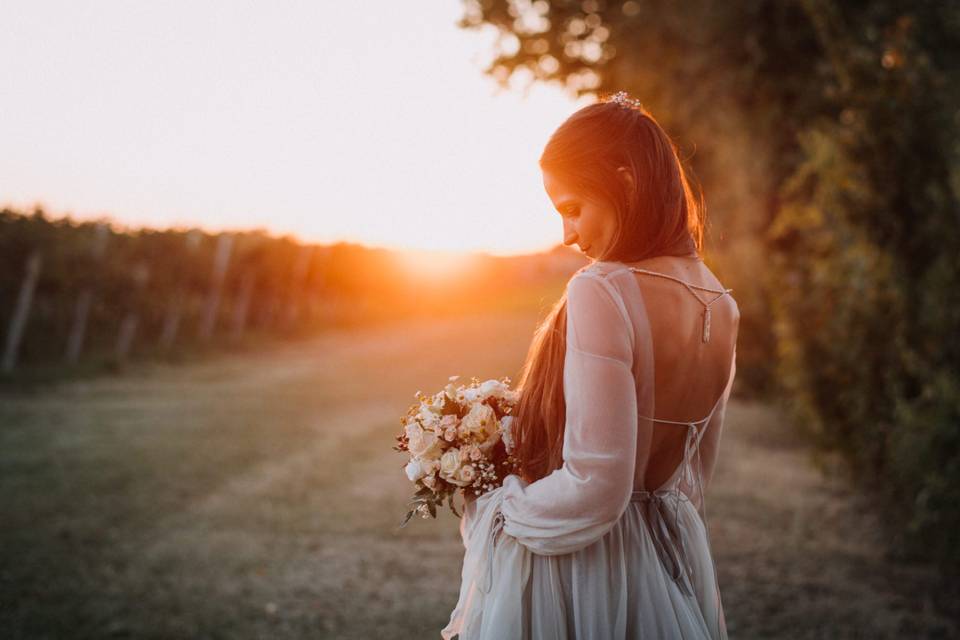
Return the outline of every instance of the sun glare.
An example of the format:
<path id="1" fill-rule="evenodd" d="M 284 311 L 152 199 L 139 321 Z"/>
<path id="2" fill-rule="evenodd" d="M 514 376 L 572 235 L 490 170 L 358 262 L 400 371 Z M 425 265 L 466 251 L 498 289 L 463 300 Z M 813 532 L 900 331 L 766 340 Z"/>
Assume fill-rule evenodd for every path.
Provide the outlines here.
<path id="1" fill-rule="evenodd" d="M 264 228 L 275 234 L 294 234 L 308 242 L 331 243 L 343 240 L 390 248 L 436 251 L 485 251 L 505 255 L 538 251 L 557 234 L 541 184 L 537 157 L 553 129 L 580 104 L 559 87 L 543 85 L 503 92 L 481 70 L 496 41 L 496 29 L 465 30 L 456 26 L 463 10 L 452 2 L 428 9 L 412 9 L 404 3 L 379 3 L 375 12 L 364 3 L 338 3 L 337 21 L 330 21 L 324 3 L 276 6 L 252 3 L 223 14 L 216 3 L 192 3 L 187 13 L 119 1 L 91 3 L 22 3 L 18 10 L 5 12 L 0 57 L 3 90 L 19 99 L 5 102 L 0 131 L 6 153 L 0 156 L 0 206 L 27 208 L 40 201 L 51 214 L 69 213 L 80 220 L 107 216 L 125 225 L 200 226 L 210 230 Z M 444 275 L 459 259 L 428 254 L 412 260 L 423 274 Z M 30 64 L 12 64 L 25 51 L 31 51 Z"/>
<path id="2" fill-rule="evenodd" d="M 436 283 L 453 280 L 468 270 L 475 261 L 475 257 L 469 253 L 433 250 L 397 250 L 396 257 L 399 266 L 415 278 Z"/>

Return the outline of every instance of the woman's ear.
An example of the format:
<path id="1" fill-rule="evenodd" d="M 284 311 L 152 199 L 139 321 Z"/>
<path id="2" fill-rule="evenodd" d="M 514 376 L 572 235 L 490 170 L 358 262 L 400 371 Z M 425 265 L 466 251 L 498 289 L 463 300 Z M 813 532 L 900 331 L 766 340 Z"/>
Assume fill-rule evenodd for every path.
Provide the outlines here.
<path id="1" fill-rule="evenodd" d="M 631 194 L 636 187 L 633 175 L 627 167 L 620 166 L 617 170 L 618 177 L 625 182 L 631 192 Z"/>

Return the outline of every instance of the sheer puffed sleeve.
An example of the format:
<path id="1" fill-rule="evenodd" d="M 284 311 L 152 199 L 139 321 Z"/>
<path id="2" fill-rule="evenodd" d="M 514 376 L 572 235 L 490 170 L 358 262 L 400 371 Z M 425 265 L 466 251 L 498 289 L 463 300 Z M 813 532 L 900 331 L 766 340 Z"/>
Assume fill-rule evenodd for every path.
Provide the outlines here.
<path id="1" fill-rule="evenodd" d="M 566 414 L 561 467 L 537 482 L 527 483 L 516 475 L 508 475 L 502 486 L 466 505 L 460 529 L 465 551 L 459 600 L 441 634 L 445 640 L 520 640 L 523 636 L 523 591 L 530 574 L 530 554 L 553 555 L 572 552 L 591 544 L 611 529 L 626 509 L 632 492 L 638 457 L 645 466 L 652 430 L 650 422 L 637 416 L 653 416 L 653 356 L 646 310 L 637 288 L 627 303 L 608 279 L 589 270 L 576 273 L 567 285 L 567 340 L 563 377 Z M 633 278 L 628 270 L 622 275 Z"/>
<path id="2" fill-rule="evenodd" d="M 636 466 L 638 431 L 638 387 L 634 372 L 635 341 L 638 334 L 620 294 L 604 277 L 587 271 L 576 274 L 567 286 L 567 339 L 563 378 L 566 415 L 561 467 L 542 479 L 528 484 L 516 475 L 508 476 L 504 482 L 501 508 L 504 518 L 503 530 L 533 552 L 543 555 L 568 553 L 584 547 L 603 536 L 617 521 L 629 504 Z M 650 355 L 650 349 L 645 346 L 639 353 Z M 652 382 L 652 371 L 643 371 L 642 375 L 649 375 Z M 645 316 L 634 320 L 644 323 Z M 649 363 L 640 369 L 653 368 Z"/>

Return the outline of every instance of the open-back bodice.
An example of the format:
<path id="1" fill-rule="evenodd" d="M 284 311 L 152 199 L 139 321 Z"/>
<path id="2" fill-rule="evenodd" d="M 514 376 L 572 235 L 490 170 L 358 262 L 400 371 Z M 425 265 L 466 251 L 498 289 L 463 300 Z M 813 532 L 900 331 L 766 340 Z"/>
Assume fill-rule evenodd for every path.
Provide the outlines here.
<path id="1" fill-rule="evenodd" d="M 727 338 L 726 344 L 709 345 L 711 338 L 712 305 L 731 293 L 732 289 L 704 287 L 665 273 L 617 263 L 595 263 L 587 268 L 607 280 L 622 297 L 621 302 L 635 325 L 635 348 L 654 351 L 657 338 L 664 339 L 664 334 L 655 335 L 651 328 L 655 324 L 670 338 L 678 338 L 677 349 L 670 364 L 652 365 L 659 385 L 667 384 L 674 388 L 685 383 L 684 368 L 675 364 L 702 355 L 706 349 L 717 348 L 713 355 L 727 355 L 719 350 L 730 348 L 728 372 L 722 389 L 706 416 L 692 420 L 676 420 L 659 417 L 654 396 L 643 380 L 637 379 L 638 399 L 645 396 L 647 401 L 639 400 L 637 462 L 631 503 L 639 503 L 651 528 L 654 545 L 662 562 L 681 589 L 689 592 L 690 584 L 689 560 L 678 524 L 681 501 L 692 501 L 706 525 L 705 486 L 714 465 L 723 417 L 735 373 L 735 342 L 738 313 L 722 324 L 733 333 L 728 336 L 713 336 L 714 340 Z M 655 314 L 670 316 L 669 301 L 645 294 L 634 276 L 627 276 L 626 271 L 680 284 L 701 304 L 702 314 L 694 336 L 684 333 L 684 326 L 691 332 L 689 319 L 677 318 L 650 317 Z M 652 460 L 663 452 L 653 450 L 654 433 L 660 443 L 673 441 L 673 433 L 658 433 L 660 429 L 684 429 L 681 457 L 669 477 L 655 488 L 646 488 L 645 474 Z M 644 360 L 641 354 L 635 353 L 635 362 Z M 634 373 L 650 375 L 649 370 L 639 372 L 635 366 Z M 664 451 L 675 451 L 675 447 L 663 446 Z M 710 294 L 706 299 L 697 291 Z M 646 358 L 648 367 L 653 356 Z M 703 440 L 709 431 L 710 440 Z M 716 358 L 714 365 L 724 359 Z M 699 389 L 691 389 L 694 396 Z"/>
<path id="2" fill-rule="evenodd" d="M 683 413 L 683 406 L 696 403 L 688 399 L 702 394 L 696 386 L 707 383 L 696 375 L 701 366 L 723 367 L 723 371 L 717 369 L 713 379 L 723 382 L 721 389 L 706 415 L 699 419 L 687 420 L 667 419 L 657 410 L 660 393 L 645 406 L 640 406 L 639 420 L 652 422 L 649 447 L 638 446 L 637 472 L 633 489 L 639 492 L 673 490 L 685 479 L 685 491 L 695 490 L 693 463 L 707 430 L 719 423 L 714 417 L 723 412 L 735 371 L 735 325 L 722 316 L 721 328 L 733 331 L 732 337 L 711 332 L 713 305 L 731 293 L 733 289 L 706 287 L 669 274 L 615 262 L 599 261 L 584 268 L 608 281 L 622 298 L 621 303 L 634 325 L 648 324 L 650 335 L 645 346 L 635 341 L 635 348 L 656 350 L 660 342 L 672 341 L 672 351 L 661 348 L 660 361 L 655 364 L 657 392 L 671 392 L 674 402 L 667 402 L 678 413 Z M 674 471 L 656 486 L 650 487 L 644 478 L 651 462 L 668 453 L 676 455 L 679 436 L 683 439 L 680 459 L 669 467 Z M 682 302 L 676 295 L 675 284 L 680 291 L 686 290 L 702 309 L 698 323 L 678 316 L 688 309 L 679 308 Z M 637 278 L 627 273 L 634 273 L 666 283 L 665 287 L 642 290 Z M 682 436 L 661 430 L 674 431 L 684 427 L 686 431 Z M 712 351 L 712 362 L 704 363 L 708 350 Z M 673 389 L 683 389 L 681 394 L 674 393 Z M 644 331 L 643 327 L 634 327 L 638 331 Z M 665 445 L 658 449 L 657 442 Z"/>

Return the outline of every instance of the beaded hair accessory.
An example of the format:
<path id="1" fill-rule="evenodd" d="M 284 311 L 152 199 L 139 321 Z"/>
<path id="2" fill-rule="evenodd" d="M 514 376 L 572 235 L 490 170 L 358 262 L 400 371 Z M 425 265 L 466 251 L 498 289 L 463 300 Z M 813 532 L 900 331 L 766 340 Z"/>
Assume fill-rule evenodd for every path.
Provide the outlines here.
<path id="1" fill-rule="evenodd" d="M 624 107 L 630 108 L 643 109 L 642 101 L 630 98 L 625 91 L 619 91 L 607 98 L 604 102 L 612 102 Z"/>

